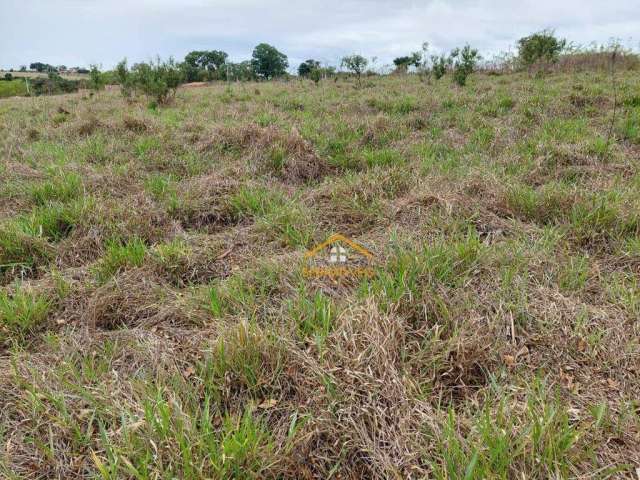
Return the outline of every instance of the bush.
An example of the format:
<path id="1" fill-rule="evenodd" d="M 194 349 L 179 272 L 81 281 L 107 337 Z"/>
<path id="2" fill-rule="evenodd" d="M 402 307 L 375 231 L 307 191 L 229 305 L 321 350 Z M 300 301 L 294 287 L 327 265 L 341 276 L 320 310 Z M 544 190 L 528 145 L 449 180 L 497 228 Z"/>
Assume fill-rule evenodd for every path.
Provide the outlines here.
<path id="1" fill-rule="evenodd" d="M 335 75 L 335 70 L 333 67 L 329 67 L 323 68 L 319 67 L 312 69 L 306 77 L 313 81 L 317 86 L 322 78 L 327 78 Z"/>
<path id="2" fill-rule="evenodd" d="M 227 63 L 227 70 L 225 73 L 225 79 L 230 81 L 233 80 L 248 81 L 256 79 L 256 77 L 251 61 L 244 61 L 239 63 Z"/>
<path id="3" fill-rule="evenodd" d="M 8 81 L 12 81 L 13 79 L 13 75 L 10 73 L 6 73 L 4 76 L 4 80 Z"/>
<path id="4" fill-rule="evenodd" d="M 393 61 L 396 67 L 396 71 L 403 73 L 407 72 L 408 68 L 412 66 L 419 68 L 421 64 L 422 60 L 422 52 L 415 52 L 408 56 L 396 57 Z"/>
<path id="5" fill-rule="evenodd" d="M 433 74 L 436 80 L 438 80 L 444 76 L 451 65 L 451 58 L 443 55 L 439 56 L 431 56 L 432 64 L 433 64 L 432 69 Z"/>
<path id="6" fill-rule="evenodd" d="M 68 80 L 63 78 L 58 74 L 54 72 L 50 72 L 47 78 L 36 78 L 29 80 L 31 94 L 38 95 L 48 94 L 69 93 L 76 92 L 79 88 L 81 82 L 74 80 Z"/>
<path id="7" fill-rule="evenodd" d="M 299 65 L 298 70 L 298 76 L 303 77 L 311 78 L 312 72 L 316 70 L 320 69 L 320 62 L 316 60 L 309 59 Z"/>
<path id="8" fill-rule="evenodd" d="M 115 75 L 122 88 L 122 93 L 125 98 L 130 98 L 133 92 L 138 92 L 152 99 L 159 104 L 167 104 L 173 97 L 179 85 L 183 82 L 184 76 L 183 72 L 176 64 L 172 58 L 167 61 L 161 61 L 159 57 L 155 62 L 143 63 L 139 63 L 134 65 L 131 70 L 128 69 L 126 59 L 120 62 L 116 68 Z"/>
<path id="9" fill-rule="evenodd" d="M 344 69 L 345 68 L 356 75 L 359 86 L 361 82 L 361 76 L 368 64 L 368 60 L 361 55 L 353 54 L 342 58 L 341 65 Z"/>
<path id="10" fill-rule="evenodd" d="M 172 59 L 164 62 L 158 58 L 156 62 L 143 63 L 135 64 L 132 70 L 134 87 L 147 96 L 155 99 L 158 104 L 166 104 L 174 96 L 177 89 L 183 80 L 183 74 Z"/>
<path id="11" fill-rule="evenodd" d="M 478 60 L 481 58 L 477 49 L 473 49 L 467 44 L 462 50 L 458 49 L 453 50 L 450 57 L 452 60 L 454 71 L 453 77 L 455 82 L 460 86 L 465 86 L 467 78 L 474 70 Z"/>
<path id="12" fill-rule="evenodd" d="M 134 85 L 133 84 L 133 79 L 129 71 L 127 64 L 127 60 L 123 59 L 122 61 L 118 63 L 114 72 L 116 80 L 121 87 L 121 93 L 126 99 L 130 99 L 132 97 Z"/>
<path id="13" fill-rule="evenodd" d="M 518 61 L 525 67 L 529 67 L 538 62 L 544 62 L 553 63 L 557 62 L 560 55 L 567 45 L 566 39 L 557 39 L 552 31 L 542 31 L 520 39 L 518 42 Z"/>
<path id="14" fill-rule="evenodd" d="M 99 69 L 97 65 L 91 65 L 89 74 L 90 76 L 88 83 L 90 89 L 96 92 L 105 88 L 106 81 L 106 77 L 104 75 Z"/>

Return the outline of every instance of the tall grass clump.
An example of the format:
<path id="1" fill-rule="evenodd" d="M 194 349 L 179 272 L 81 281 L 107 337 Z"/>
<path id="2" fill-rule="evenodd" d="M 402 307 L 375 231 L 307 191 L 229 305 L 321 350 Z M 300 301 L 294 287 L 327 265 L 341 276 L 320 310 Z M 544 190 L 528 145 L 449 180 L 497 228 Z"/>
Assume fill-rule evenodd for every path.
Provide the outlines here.
<path id="1" fill-rule="evenodd" d="M 46 319 L 51 306 L 51 301 L 47 296 L 40 294 L 18 287 L 12 294 L 5 291 L 0 291 L 0 341 L 4 341 L 12 339 L 22 340 L 28 334 L 38 329 Z"/>

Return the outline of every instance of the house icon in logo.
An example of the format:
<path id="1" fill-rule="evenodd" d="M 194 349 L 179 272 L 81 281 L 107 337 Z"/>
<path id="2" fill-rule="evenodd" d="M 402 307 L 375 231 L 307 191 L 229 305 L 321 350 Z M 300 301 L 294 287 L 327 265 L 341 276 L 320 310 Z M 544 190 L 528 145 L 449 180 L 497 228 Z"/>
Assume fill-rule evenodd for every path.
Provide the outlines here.
<path id="1" fill-rule="evenodd" d="M 341 234 L 334 234 L 325 241 L 317 245 L 312 249 L 305 253 L 305 257 L 310 263 L 312 260 L 315 266 L 309 267 L 305 267 L 304 272 L 305 276 L 312 277 L 328 277 L 333 278 L 351 276 L 373 276 L 373 271 L 369 266 L 374 257 L 373 253 L 363 246 Z M 322 251 L 328 254 L 326 256 L 322 255 Z"/>

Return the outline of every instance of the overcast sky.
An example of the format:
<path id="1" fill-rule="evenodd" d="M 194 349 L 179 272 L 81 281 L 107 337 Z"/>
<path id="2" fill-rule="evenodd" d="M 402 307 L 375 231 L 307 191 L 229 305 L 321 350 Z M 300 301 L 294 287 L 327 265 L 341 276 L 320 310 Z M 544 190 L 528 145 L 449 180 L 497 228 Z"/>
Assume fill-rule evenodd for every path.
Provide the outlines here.
<path id="1" fill-rule="evenodd" d="M 227 51 L 233 61 L 249 59 L 253 46 L 262 42 L 271 43 L 288 55 L 292 68 L 305 58 L 315 58 L 333 65 L 344 54 L 355 52 L 380 59 L 377 66 L 388 63 L 396 56 L 419 50 L 423 41 L 429 41 L 434 51 L 444 51 L 468 42 L 479 48 L 484 56 L 513 48 L 517 39 L 532 32 L 547 28 L 555 29 L 558 34 L 580 44 L 596 41 L 603 43 L 614 37 L 637 49 L 640 41 L 640 6 L 636 0 L 347 0 L 226 0 L 0 0 L 0 67 L 10 68 L 39 61 L 56 65 L 85 66 L 95 62 L 109 69 L 125 56 L 132 62 L 146 60 L 157 54 L 182 59 L 189 50 L 220 49 Z"/>

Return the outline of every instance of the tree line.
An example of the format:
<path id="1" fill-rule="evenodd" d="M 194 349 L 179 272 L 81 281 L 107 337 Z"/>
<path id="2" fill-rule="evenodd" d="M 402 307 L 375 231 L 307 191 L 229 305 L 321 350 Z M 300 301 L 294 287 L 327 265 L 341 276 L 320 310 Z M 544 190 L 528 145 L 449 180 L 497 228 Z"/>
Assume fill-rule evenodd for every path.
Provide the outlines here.
<path id="1" fill-rule="evenodd" d="M 262 43 L 254 47 L 250 61 L 231 62 L 227 53 L 221 50 L 199 50 L 189 52 L 181 63 L 171 59 L 163 61 L 159 57 L 153 61 L 137 63 L 129 67 L 126 60 L 121 61 L 113 71 L 103 72 L 95 65 L 86 71 L 89 75 L 88 86 L 94 90 L 99 90 L 109 83 L 120 84 L 123 95 L 129 99 L 138 93 L 153 98 L 154 103 L 161 104 L 169 102 L 179 85 L 186 82 L 211 81 L 217 80 L 232 81 L 271 80 L 288 76 L 289 58 L 272 45 Z M 466 85 L 468 77 L 475 71 L 482 58 L 477 49 L 468 44 L 454 49 L 447 54 L 430 54 L 429 42 L 424 42 L 420 50 L 393 59 L 396 74 L 417 73 L 430 82 L 432 78 L 437 81 L 449 74 L 453 82 L 462 87 Z M 548 65 L 557 62 L 563 53 L 571 53 L 567 40 L 556 37 L 553 31 L 544 30 L 519 39 L 517 43 L 518 55 L 510 61 L 513 68 L 530 69 L 536 65 Z M 337 75 L 335 67 L 323 66 L 319 60 L 307 59 L 297 67 L 298 76 L 318 83 L 322 80 Z M 362 76 L 372 74 L 369 59 L 360 54 L 356 53 L 342 57 L 339 67 L 356 78 L 357 85 L 361 86 Z M 53 77 L 56 73 L 56 67 L 40 62 L 30 64 L 32 70 L 47 72 Z"/>

